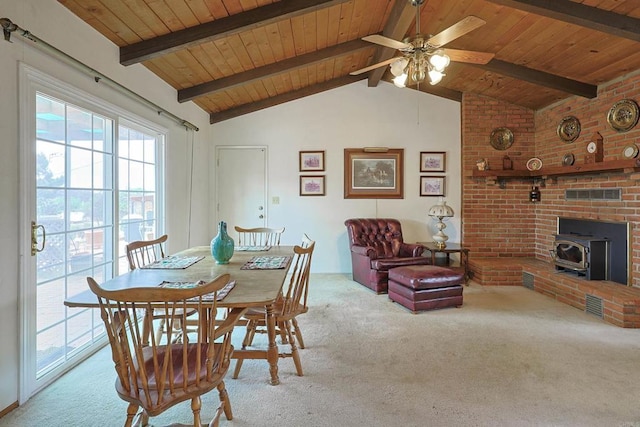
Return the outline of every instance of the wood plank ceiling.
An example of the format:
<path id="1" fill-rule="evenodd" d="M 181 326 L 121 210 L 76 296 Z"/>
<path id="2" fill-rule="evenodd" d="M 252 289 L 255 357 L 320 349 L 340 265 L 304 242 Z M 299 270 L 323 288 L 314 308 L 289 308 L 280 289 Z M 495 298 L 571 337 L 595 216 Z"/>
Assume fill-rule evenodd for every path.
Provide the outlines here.
<path id="1" fill-rule="evenodd" d="M 415 9 L 408 0 L 58 0 L 68 9 L 118 46 L 122 65 L 142 64 L 176 89 L 179 102 L 194 102 L 210 114 L 210 122 L 214 123 L 367 78 L 372 91 L 383 80 L 391 80 L 388 65 L 354 77 L 350 72 L 393 57 L 398 51 L 362 41 L 362 37 L 378 33 L 397 40 L 416 34 Z M 423 34 L 437 34 L 470 14 L 487 21 L 485 25 L 448 43 L 445 47 L 492 53 L 495 57 L 485 65 L 452 62 L 439 85 L 420 84 L 419 90 L 459 101 L 465 92 L 479 94 L 536 110 L 571 96 L 596 97 L 598 85 L 640 69 L 640 0 L 425 0 L 420 9 L 420 29 Z"/>

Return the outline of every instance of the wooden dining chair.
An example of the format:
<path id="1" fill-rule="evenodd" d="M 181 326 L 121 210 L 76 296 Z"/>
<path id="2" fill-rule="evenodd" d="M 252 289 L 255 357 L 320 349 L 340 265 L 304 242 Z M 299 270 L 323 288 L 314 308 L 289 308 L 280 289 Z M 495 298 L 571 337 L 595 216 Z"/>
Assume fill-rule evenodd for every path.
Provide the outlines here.
<path id="1" fill-rule="evenodd" d="M 108 290 L 103 288 L 91 277 L 86 278 L 91 291 L 97 295 L 102 319 L 108 336 L 117 375 L 115 389 L 120 398 L 129 403 L 124 427 L 135 425 L 147 425 L 150 417 L 156 416 L 180 402 L 190 400 L 193 413 L 193 426 L 201 426 L 201 396 L 217 387 L 220 403 L 209 426 L 217 426 L 222 412 L 229 421 L 233 418 L 232 410 L 224 379 L 229 367 L 233 349 L 231 338 L 235 325 L 246 309 L 242 308 L 217 309 L 217 292 L 227 284 L 230 276 L 225 273 L 207 284 L 182 288 L 145 287 L 122 290 Z M 159 307 L 170 330 L 183 321 L 188 307 L 193 307 L 199 312 L 197 337 L 177 343 L 169 342 L 161 343 L 152 336 L 149 345 L 144 345 L 143 324 L 150 320 L 144 313 Z M 216 315 L 224 315 L 223 322 L 215 322 Z"/>
<path id="2" fill-rule="evenodd" d="M 274 307 L 277 332 L 283 338 L 283 344 L 289 344 L 290 352 L 279 351 L 279 358 L 289 357 L 293 358 L 297 375 L 302 376 L 303 372 L 296 341 L 296 337 L 303 347 L 302 335 L 296 321 L 296 316 L 308 312 L 307 301 L 311 261 L 316 242 L 304 236 L 302 246 L 294 246 L 294 258 L 290 272 L 288 285 Z M 242 345 L 242 349 L 252 345 L 256 333 L 266 333 L 266 307 L 248 309 L 243 317 L 247 320 L 246 331 Z M 233 379 L 237 378 L 243 363 L 243 358 L 237 358 Z"/>
<path id="3" fill-rule="evenodd" d="M 165 234 L 153 240 L 139 241 L 132 242 L 126 245 L 126 253 L 129 264 L 130 271 L 149 265 L 165 257 L 164 245 L 169 237 Z M 157 321 L 158 325 L 155 330 L 156 340 L 160 341 L 161 337 L 166 334 L 168 341 L 172 339 L 178 339 L 183 335 L 182 325 L 175 325 L 173 334 L 169 334 L 165 321 L 165 314 L 161 309 L 157 308 L 153 311 L 148 313 L 152 319 Z M 192 316 L 196 314 L 196 310 L 192 309 L 188 311 L 187 316 Z M 152 327 L 149 331 L 153 331 Z"/>
<path id="4" fill-rule="evenodd" d="M 256 247 L 264 247 L 279 246 L 281 237 L 285 230 L 285 228 L 267 228 L 263 227 L 255 228 L 246 228 L 235 226 L 234 228 L 238 235 L 236 242 L 237 246 Z"/>
<path id="5" fill-rule="evenodd" d="M 143 241 L 135 241 L 126 245 L 126 253 L 129 264 L 129 267 L 131 271 L 159 260 L 165 258 L 164 245 L 169 237 L 166 234 L 156 239 Z"/>

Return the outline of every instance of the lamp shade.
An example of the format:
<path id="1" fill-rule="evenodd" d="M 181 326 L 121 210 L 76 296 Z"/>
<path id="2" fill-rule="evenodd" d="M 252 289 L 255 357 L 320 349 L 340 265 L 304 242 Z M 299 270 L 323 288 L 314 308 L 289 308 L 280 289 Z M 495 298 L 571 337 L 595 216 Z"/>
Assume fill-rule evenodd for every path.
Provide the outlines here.
<path id="1" fill-rule="evenodd" d="M 429 216 L 438 218 L 449 217 L 454 217 L 454 212 L 452 208 L 446 204 L 446 202 L 443 197 L 440 197 L 437 204 L 431 207 L 428 212 Z"/>

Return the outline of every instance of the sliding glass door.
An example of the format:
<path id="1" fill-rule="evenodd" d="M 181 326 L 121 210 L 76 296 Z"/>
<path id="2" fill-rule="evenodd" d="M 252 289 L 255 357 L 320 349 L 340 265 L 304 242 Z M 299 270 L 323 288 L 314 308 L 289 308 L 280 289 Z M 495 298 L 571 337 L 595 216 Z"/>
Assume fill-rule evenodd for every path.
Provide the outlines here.
<path id="1" fill-rule="evenodd" d="M 162 162 L 164 142 L 163 134 L 112 111 L 100 99 L 93 102 L 71 88 L 61 92 L 58 81 L 43 85 L 35 79 L 24 89 L 23 116 L 23 138 L 29 146 L 22 149 L 23 167 L 21 188 L 25 196 L 21 214 L 26 232 L 23 247 L 23 269 L 21 289 L 22 344 L 21 401 L 25 400 L 74 365 L 106 343 L 102 321 L 97 309 L 76 309 L 66 307 L 62 302 L 88 289 L 86 277 L 90 276 L 100 282 L 127 271 L 124 247 L 131 241 L 152 238 L 164 231 Z"/>

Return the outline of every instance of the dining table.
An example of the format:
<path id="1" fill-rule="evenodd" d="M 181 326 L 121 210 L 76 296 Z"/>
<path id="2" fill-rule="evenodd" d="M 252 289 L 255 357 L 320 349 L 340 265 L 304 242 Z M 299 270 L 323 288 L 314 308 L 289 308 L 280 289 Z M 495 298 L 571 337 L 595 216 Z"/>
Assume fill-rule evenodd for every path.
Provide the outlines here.
<path id="1" fill-rule="evenodd" d="M 235 252 L 227 264 L 218 264 L 211 254 L 210 246 L 197 246 L 179 252 L 151 265 L 133 270 L 100 283 L 101 288 L 112 290 L 118 290 L 136 287 L 154 287 L 173 282 L 209 282 L 220 275 L 228 273 L 231 281 L 236 281 L 232 289 L 218 303 L 218 307 L 227 308 L 250 308 L 265 307 L 268 342 L 267 349 L 235 349 L 232 358 L 253 359 L 266 359 L 269 365 L 270 377 L 270 384 L 275 385 L 279 384 L 278 369 L 278 350 L 276 342 L 276 327 L 274 306 L 281 293 L 293 255 L 293 246 L 274 246 L 266 248 L 262 247 L 252 250 L 246 247 Z M 99 308 L 98 299 L 86 286 L 86 290 L 64 300 L 65 306 L 72 308 Z"/>

